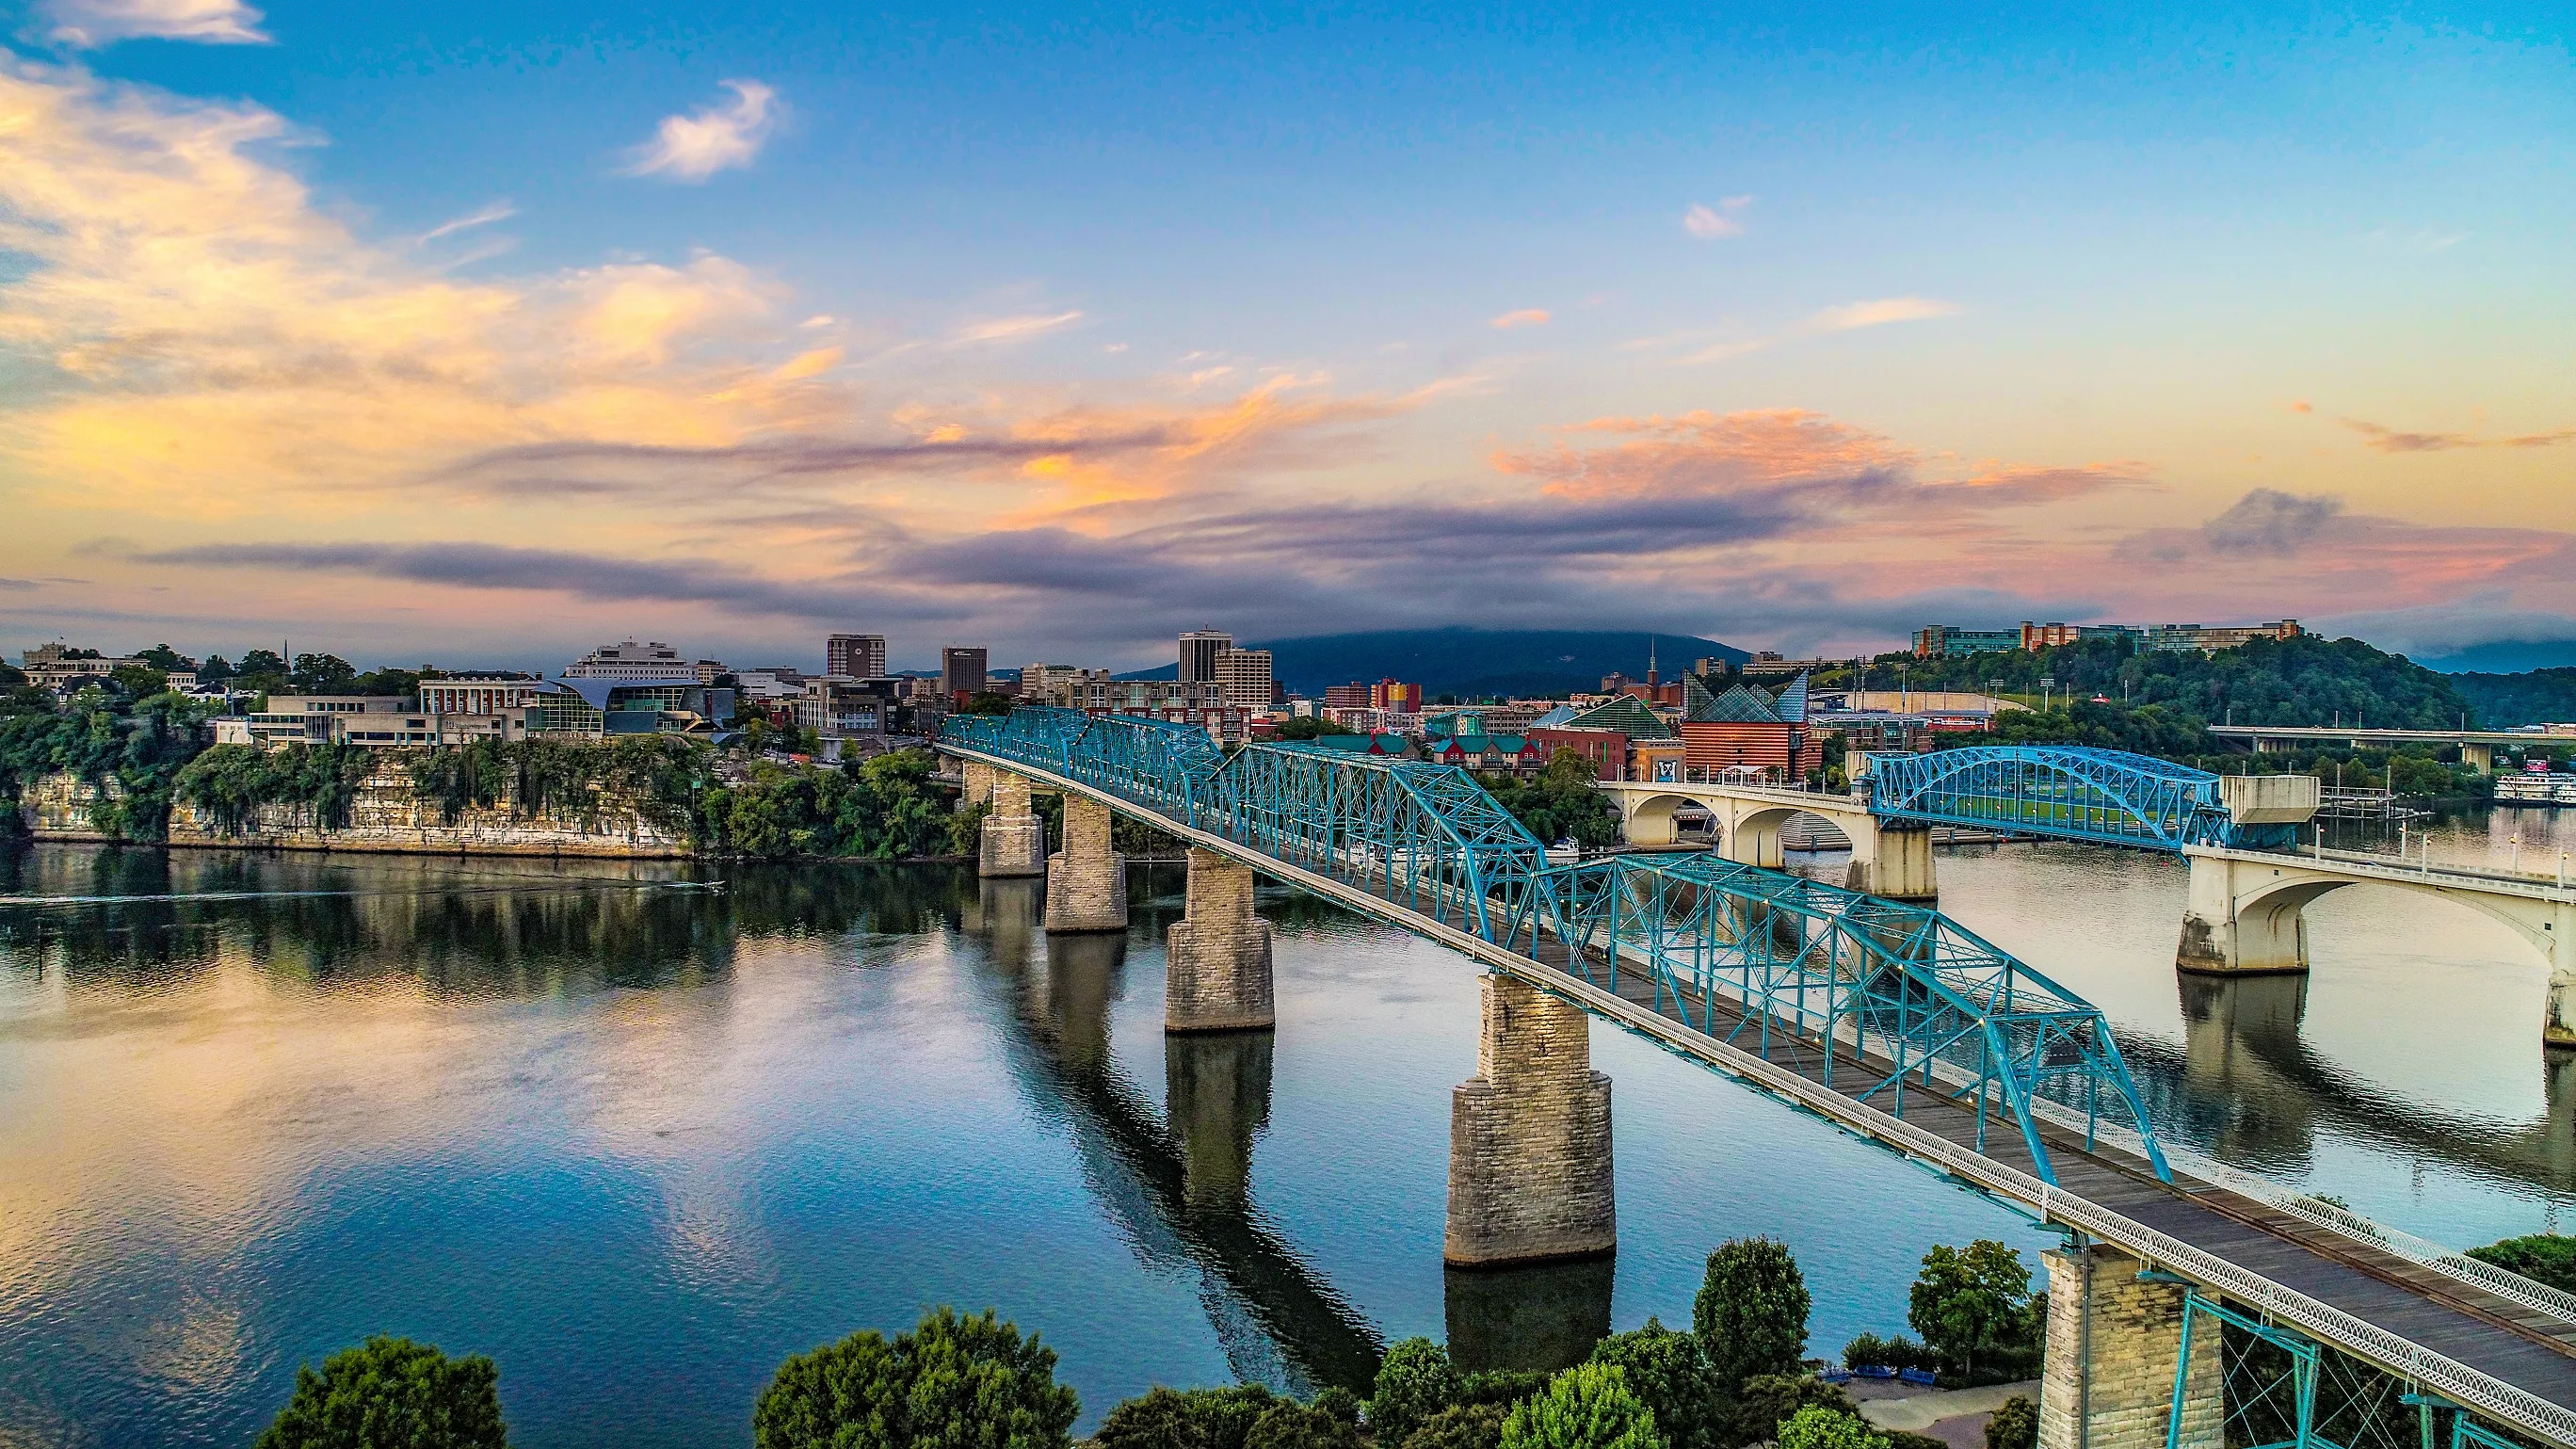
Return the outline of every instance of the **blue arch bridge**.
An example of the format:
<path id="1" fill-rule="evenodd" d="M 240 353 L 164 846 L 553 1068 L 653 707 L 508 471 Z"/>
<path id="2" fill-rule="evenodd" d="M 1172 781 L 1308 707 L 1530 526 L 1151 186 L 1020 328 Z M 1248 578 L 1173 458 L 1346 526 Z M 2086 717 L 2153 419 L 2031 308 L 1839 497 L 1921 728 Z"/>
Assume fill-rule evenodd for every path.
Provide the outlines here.
<path id="1" fill-rule="evenodd" d="M 2496 1448 L 2518 1438 L 2576 1449 L 2576 1299 L 2161 1144 L 2100 1011 L 1933 910 L 1706 854 L 1619 856 L 1558 863 L 1463 770 L 1283 743 L 1219 752 L 1201 730 L 1135 717 L 1025 708 L 1004 717 L 951 716 L 936 747 L 961 763 L 968 802 L 986 806 L 980 867 L 987 876 L 1043 875 L 1050 933 L 1125 928 L 1124 869 L 1109 845 L 1113 815 L 1154 825 L 1191 847 L 1185 916 L 1171 927 L 1166 956 L 1168 1031 L 1270 1028 L 1270 934 L 1250 906 L 1257 873 L 1454 948 L 1488 967 L 1477 1073 L 1455 1093 L 1447 1256 L 1462 1267 L 1607 1254 L 1615 1247 L 1608 1078 L 1589 1069 L 1587 1017 L 1600 1017 L 1990 1195 L 2066 1234 L 2049 1261 L 2052 1325 L 2041 1394 L 2046 1449 L 2326 1445 L 2333 1449 Z M 1943 769 L 1881 780 L 1911 810 L 1973 812 L 2021 799 L 2057 830 L 2118 829 L 2079 788 L 1944 759 Z M 2101 780 L 2178 838 L 2217 826 L 2198 781 Z M 1060 845 L 1051 854 L 1031 791 L 1064 797 Z"/>

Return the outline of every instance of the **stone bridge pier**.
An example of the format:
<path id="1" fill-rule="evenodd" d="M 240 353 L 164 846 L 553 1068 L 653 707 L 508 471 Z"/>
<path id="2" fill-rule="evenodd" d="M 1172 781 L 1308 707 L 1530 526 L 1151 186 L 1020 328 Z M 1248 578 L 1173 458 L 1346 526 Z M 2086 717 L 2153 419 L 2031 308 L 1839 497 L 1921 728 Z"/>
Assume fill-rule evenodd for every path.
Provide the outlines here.
<path id="1" fill-rule="evenodd" d="M 1214 852 L 1195 848 L 1189 851 L 1184 918 L 1167 928 L 1166 1031 L 1197 1032 L 1269 1029 L 1274 1026 L 1272 929 L 1253 910 L 1255 878 L 1253 870 Z"/>
<path id="2" fill-rule="evenodd" d="M 1029 877 L 1044 874 L 1046 863 L 1044 822 L 1034 812 L 1027 778 L 998 768 L 993 771 L 990 799 L 991 810 L 981 825 L 978 876 L 985 878 Z"/>
<path id="3" fill-rule="evenodd" d="M 1112 813 L 1107 805 L 1069 790 L 1063 796 L 1061 849 L 1044 862 L 1048 879 L 1044 926 L 1049 933 L 1124 931 L 1128 922 L 1124 856 L 1111 849 Z"/>
<path id="4" fill-rule="evenodd" d="M 1497 974 L 1484 977 L 1478 1074 L 1455 1089 L 1445 1256 L 1450 1265 L 1468 1267 L 1596 1257 L 1614 1253 L 1616 1244 L 1609 1078 L 1589 1066 L 1589 1019 L 1581 1009 L 1515 978 Z"/>
<path id="5" fill-rule="evenodd" d="M 2221 1449 L 2223 1414 L 2221 1335 L 2214 1321 L 2194 1326 L 2189 1372 L 2183 1379 L 2180 1424 L 2172 1425 L 2187 1290 L 2182 1284 L 2140 1279 L 2140 1261 L 2104 1245 L 2044 1251 L 2049 1296 L 2039 1410 L 2039 1449 L 2165 1449 L 2171 1426 L 2182 1449 Z"/>
<path id="6" fill-rule="evenodd" d="M 973 759 L 962 760 L 962 787 L 959 809 L 991 804 L 993 797 L 996 768 L 988 763 Z"/>

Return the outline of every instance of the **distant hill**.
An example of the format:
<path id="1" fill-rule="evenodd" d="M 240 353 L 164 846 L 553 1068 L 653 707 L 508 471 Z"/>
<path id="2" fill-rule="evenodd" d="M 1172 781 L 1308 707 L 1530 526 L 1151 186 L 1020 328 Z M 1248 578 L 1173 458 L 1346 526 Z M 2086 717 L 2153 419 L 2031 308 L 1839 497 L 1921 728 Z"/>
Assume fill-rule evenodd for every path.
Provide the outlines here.
<path id="1" fill-rule="evenodd" d="M 1648 668 L 1650 650 L 1665 678 L 1679 677 L 1697 658 L 1720 657 L 1739 665 L 1751 656 L 1744 650 L 1707 638 L 1635 632 L 1447 629 L 1368 632 L 1248 642 L 1273 653 L 1275 675 L 1290 691 L 1317 697 L 1330 685 L 1389 678 L 1420 683 L 1428 694 L 1546 696 L 1597 688 L 1602 677 L 1615 672 L 1642 679 Z M 1167 665 L 1121 678 L 1172 678 L 1178 666 Z"/>
<path id="2" fill-rule="evenodd" d="M 2576 668 L 2545 668 L 2517 674 L 2463 673 L 2450 676 L 2455 687 L 2469 703 L 2479 722 L 2494 729 L 2540 723 L 2576 721 Z"/>

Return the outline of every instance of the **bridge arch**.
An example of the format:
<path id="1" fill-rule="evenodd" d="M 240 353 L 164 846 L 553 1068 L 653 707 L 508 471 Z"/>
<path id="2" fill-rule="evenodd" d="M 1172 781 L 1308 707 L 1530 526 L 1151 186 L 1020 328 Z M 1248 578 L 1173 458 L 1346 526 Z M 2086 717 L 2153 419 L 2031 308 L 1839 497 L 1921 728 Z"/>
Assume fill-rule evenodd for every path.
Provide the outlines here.
<path id="1" fill-rule="evenodd" d="M 1703 803 L 1685 795 L 1673 793 L 1641 794 L 1623 791 L 1617 797 L 1621 806 L 1623 838 L 1632 846 L 1653 847 L 1681 844 L 1677 812 L 1685 808 L 1708 809 Z M 1725 819 L 1719 814 L 1718 827 L 1721 839 L 1725 833 Z"/>
<path id="2" fill-rule="evenodd" d="M 2530 911 L 2517 911 L 2503 903 L 2504 899 L 2393 880 L 2312 876 L 2260 881 L 2236 897 L 2239 956 L 2247 950 L 2249 935 L 2267 945 L 2277 943 L 2297 965 L 2283 969 L 2306 970 L 2309 960 L 2305 935 L 2304 908 L 2325 894 L 2353 887 L 2382 887 L 2415 895 L 2444 899 L 2504 925 L 2539 952 L 2544 964 L 2559 965 L 2554 933 Z"/>
<path id="3" fill-rule="evenodd" d="M 1882 816 L 1989 828 L 2076 840 L 2174 850 L 2190 845 L 2286 845 L 2296 825 L 2238 825 L 2222 802 L 2221 776 L 2147 756 L 2090 747 L 2028 746 L 1973 746 L 1921 754 L 1870 754 L 1866 765 L 1872 811 Z"/>

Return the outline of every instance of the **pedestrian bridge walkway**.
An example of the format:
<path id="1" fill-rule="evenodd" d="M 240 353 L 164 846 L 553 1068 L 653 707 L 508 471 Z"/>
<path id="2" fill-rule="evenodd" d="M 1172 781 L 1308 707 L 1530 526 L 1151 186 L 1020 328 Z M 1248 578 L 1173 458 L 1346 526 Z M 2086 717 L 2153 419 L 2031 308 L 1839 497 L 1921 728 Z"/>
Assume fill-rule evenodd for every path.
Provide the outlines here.
<path id="1" fill-rule="evenodd" d="M 1460 950 L 1519 986 L 1490 990 L 1478 1085 L 1489 1096 L 1524 1080 L 1555 1094 L 1535 1112 L 1498 1109 L 1477 1129 L 1515 1152 L 1544 1153 L 1547 1144 L 1508 1138 L 1536 1127 L 1583 1135 L 1597 1104 L 1600 1162 L 1574 1176 L 1606 1186 L 1608 1083 L 1577 1060 L 1537 1074 L 1513 1053 L 1552 999 L 1608 1019 L 2068 1230 L 2171 1290 L 2184 1331 L 2173 1387 L 2174 1424 L 2202 1398 L 2189 1331 L 2193 1308 L 2255 1315 L 2270 1328 L 2378 1368 L 2460 1414 L 2576 1449 L 2576 1301 L 2227 1172 L 2169 1161 L 2098 1011 L 1933 911 L 1707 856 L 1624 856 L 1551 867 L 1537 843 L 1463 771 L 1276 744 L 1220 755 L 1200 731 L 1137 718 L 1023 709 L 1006 718 L 951 717 L 938 748 L 975 766 L 1158 826 L 1194 846 L 1193 860 L 1232 861 Z M 1470 1160 L 1484 1139 L 1453 1148 L 1452 1242 L 1457 1243 L 1461 1192 L 1512 1192 L 1515 1175 L 1486 1172 Z M 1500 1204 L 1478 1224 L 1507 1233 L 1515 1211 L 1544 1215 L 1544 1203 Z M 1549 1036 L 1541 1049 L 1586 1054 L 1579 1034 Z M 1027 825 L 995 817 L 1007 837 Z M 1461 1088 L 1462 1132 L 1473 1105 Z"/>

